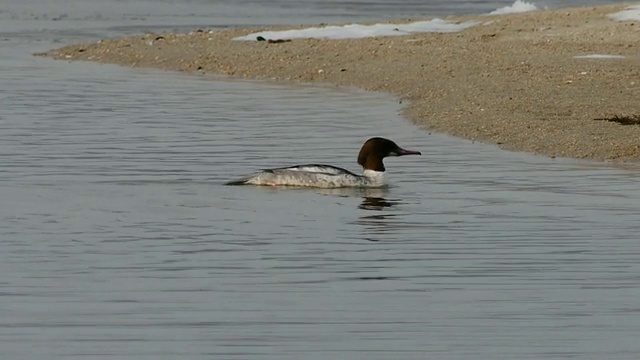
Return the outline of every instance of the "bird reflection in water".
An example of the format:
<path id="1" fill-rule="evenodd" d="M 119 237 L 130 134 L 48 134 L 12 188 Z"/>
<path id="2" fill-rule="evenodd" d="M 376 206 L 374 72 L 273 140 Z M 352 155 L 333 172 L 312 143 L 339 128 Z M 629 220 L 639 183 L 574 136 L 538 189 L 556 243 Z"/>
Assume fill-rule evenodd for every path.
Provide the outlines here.
<path id="1" fill-rule="evenodd" d="M 386 208 L 391 207 L 397 204 L 397 201 L 388 200 L 382 197 L 365 197 L 362 202 L 358 207 L 361 209 L 366 210 L 380 211 Z"/>
<path id="2" fill-rule="evenodd" d="M 392 207 L 398 203 L 397 201 L 389 200 L 386 197 L 389 192 L 388 188 L 337 188 L 333 189 L 321 189 L 317 190 L 322 194 L 345 197 L 361 197 L 363 200 L 358 208 L 365 210 L 380 211 L 386 208 Z"/>
<path id="3" fill-rule="evenodd" d="M 378 237 L 382 234 L 385 234 L 394 231 L 394 220 L 399 214 L 389 210 L 402 202 L 399 200 L 392 200 L 388 198 L 389 188 L 340 188 L 338 189 L 323 189 L 318 192 L 327 195 L 346 197 L 358 197 L 362 198 L 362 202 L 358 206 L 359 209 L 366 210 L 358 219 L 355 223 L 363 226 L 364 231 L 362 235 L 364 240 L 374 242 L 379 241 Z M 376 214 L 372 214 L 368 211 L 376 211 Z"/>

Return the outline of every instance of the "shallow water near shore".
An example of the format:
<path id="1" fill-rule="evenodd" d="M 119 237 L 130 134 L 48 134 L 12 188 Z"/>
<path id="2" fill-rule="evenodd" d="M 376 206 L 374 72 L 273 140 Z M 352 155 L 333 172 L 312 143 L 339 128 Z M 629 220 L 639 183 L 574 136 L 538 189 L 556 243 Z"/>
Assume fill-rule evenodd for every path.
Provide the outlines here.
<path id="1" fill-rule="evenodd" d="M 108 20 L 108 28 L 85 25 L 82 15 L 77 20 L 0 22 L 3 56 L 0 60 L 0 243 L 0 347 L 7 358 L 260 359 L 635 359 L 639 351 L 640 249 L 638 215 L 640 211 L 639 166 L 556 159 L 506 152 L 492 147 L 421 131 L 398 116 L 402 105 L 386 95 L 341 88 L 264 83 L 81 63 L 68 63 L 28 55 L 67 42 L 134 31 L 124 20 Z M 310 162 L 332 164 L 358 172 L 355 156 L 363 141 L 370 136 L 387 136 L 407 148 L 423 151 L 423 157 L 390 158 L 386 162 L 393 187 L 374 190 L 320 190 L 222 186 L 225 181 L 261 168 Z M 58 30 L 15 33 L 6 24 L 29 27 L 35 30 L 55 25 Z"/>
<path id="2" fill-rule="evenodd" d="M 57 87 L 33 91 L 42 74 L 13 83 L 19 106 L 3 109 L 0 142 L 4 157 L 0 193 L 3 203 L 0 219 L 3 318 L 0 336 L 4 353 L 12 356 L 172 358 L 176 356 L 197 357 L 298 359 L 353 358 L 422 358 L 430 354 L 441 359 L 512 358 L 622 358 L 639 350 L 635 300 L 639 296 L 637 222 L 640 199 L 637 168 L 620 169 L 602 164 L 519 154 L 438 135 L 427 135 L 398 117 L 399 104 L 387 96 L 354 90 L 230 81 L 108 66 L 56 63 Z M 224 181 L 259 168 L 303 162 L 324 162 L 356 170 L 355 155 L 364 138 L 382 134 L 423 152 L 423 156 L 387 159 L 393 187 L 379 190 L 319 190 L 221 186 Z"/>

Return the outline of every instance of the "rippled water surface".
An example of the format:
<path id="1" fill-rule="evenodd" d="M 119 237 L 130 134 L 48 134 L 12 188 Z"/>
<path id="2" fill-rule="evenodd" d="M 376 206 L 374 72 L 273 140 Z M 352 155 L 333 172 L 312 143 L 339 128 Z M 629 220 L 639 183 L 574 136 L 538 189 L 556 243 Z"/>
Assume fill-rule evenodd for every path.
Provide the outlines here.
<path id="1" fill-rule="evenodd" d="M 140 30 L 128 16 L 87 19 L 71 10 L 65 21 L 31 17 L 29 1 L 0 12 L 2 20 L 19 13 L 16 21 L 0 21 L 0 178 L 0 346 L 4 357 L 15 359 L 205 359 L 636 359 L 640 349 L 640 313 L 639 167 L 547 158 L 510 152 L 422 131 L 399 118 L 397 101 L 385 95 L 340 88 L 261 83 L 83 63 L 67 63 L 29 55 L 63 43 Z M 375 190 L 331 190 L 228 187 L 221 183 L 260 168 L 310 162 L 331 164 L 357 171 L 356 154 L 364 139 L 384 135 L 424 155 L 386 160 L 393 187 Z M 115 2 L 108 8 L 116 14 L 121 7 L 140 5 L 153 20 L 166 16 L 167 23 L 187 25 L 184 13 L 178 20 L 142 2 Z"/>

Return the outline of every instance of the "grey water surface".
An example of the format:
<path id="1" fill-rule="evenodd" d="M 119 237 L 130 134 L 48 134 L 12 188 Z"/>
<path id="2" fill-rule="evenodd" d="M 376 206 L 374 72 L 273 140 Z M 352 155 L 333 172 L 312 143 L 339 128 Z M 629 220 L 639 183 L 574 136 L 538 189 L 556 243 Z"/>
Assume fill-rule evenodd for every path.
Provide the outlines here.
<path id="1" fill-rule="evenodd" d="M 156 1 L 28 2 L 0 2 L 0 352 L 8 359 L 522 359 L 637 359 L 640 352 L 640 224 L 640 166 L 557 159 L 503 151 L 490 146 L 429 133 L 406 122 L 398 114 L 402 105 L 388 95 L 327 86 L 297 86 L 51 60 L 30 55 L 67 43 L 152 30 L 196 27 L 210 24 L 262 23 L 254 2 Z M 423 157 L 390 158 L 386 162 L 393 187 L 374 190 L 317 190 L 222 186 L 225 181 L 261 168 L 306 163 L 326 163 L 359 171 L 355 160 L 359 147 L 369 136 L 386 136 L 407 148 L 423 151 Z M 269 22 L 307 22 L 325 18 L 326 2 L 306 2 L 309 15 L 288 18 L 276 9 L 302 9 L 299 2 L 275 1 Z M 441 2 L 440 11 L 456 3 L 460 12 L 486 12 L 511 2 L 457 2 Z M 391 13 L 383 2 L 352 2 L 359 15 L 383 18 Z M 397 12 L 411 13 L 419 3 L 397 1 Z"/>

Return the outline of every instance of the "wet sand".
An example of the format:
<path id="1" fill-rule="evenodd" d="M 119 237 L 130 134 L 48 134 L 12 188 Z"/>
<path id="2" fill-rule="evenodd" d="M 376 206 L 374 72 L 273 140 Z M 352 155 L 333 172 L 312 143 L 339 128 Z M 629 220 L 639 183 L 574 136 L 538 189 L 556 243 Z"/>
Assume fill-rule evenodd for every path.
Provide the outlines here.
<path id="1" fill-rule="evenodd" d="M 152 67 L 178 71 L 226 74 L 244 78 L 342 85 L 395 94 L 407 104 L 404 115 L 426 130 L 446 133 L 472 140 L 495 144 L 505 149 L 555 156 L 618 161 L 640 161 L 640 125 L 626 125 L 597 119 L 640 116 L 640 22 L 615 22 L 605 15 L 625 9 L 623 5 L 576 8 L 497 16 L 449 17 L 450 21 L 480 20 L 483 24 L 457 33 L 429 33 L 395 37 L 385 37 L 345 40 L 324 40 L 310 39 L 279 43 L 236 41 L 230 39 L 268 28 L 240 29 L 211 32 L 205 29 L 184 34 L 149 34 L 64 47 L 45 54 L 59 59 L 92 61 L 136 67 Z M 591 54 L 623 55 L 624 59 L 579 59 L 573 57 Z"/>

